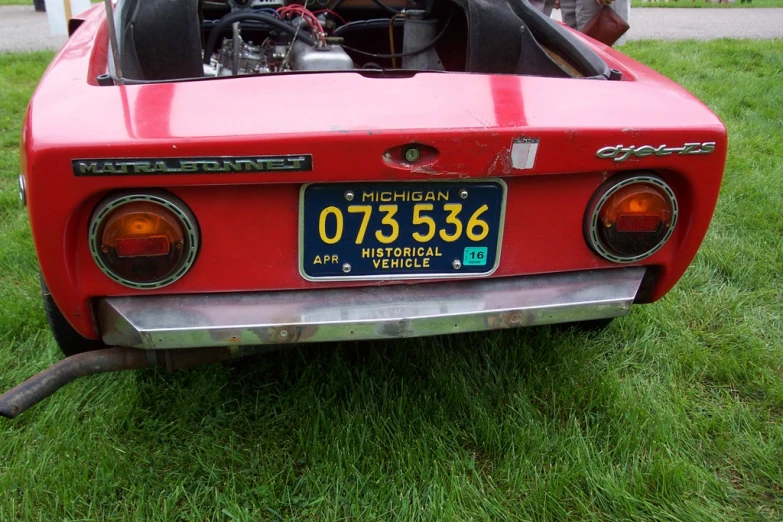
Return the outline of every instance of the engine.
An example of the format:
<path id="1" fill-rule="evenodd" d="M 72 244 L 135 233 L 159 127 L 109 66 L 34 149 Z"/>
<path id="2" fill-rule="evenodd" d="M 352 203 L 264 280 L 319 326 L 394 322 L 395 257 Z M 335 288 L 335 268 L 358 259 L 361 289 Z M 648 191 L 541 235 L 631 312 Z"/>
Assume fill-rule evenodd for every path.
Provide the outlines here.
<path id="1" fill-rule="evenodd" d="M 432 13 L 432 1 L 407 0 L 400 2 L 309 0 L 305 2 L 270 0 L 228 0 L 229 13 L 201 23 L 205 31 L 204 76 L 229 76 L 280 73 L 295 71 L 345 71 L 359 68 L 372 69 L 398 68 L 420 70 L 444 70 L 444 66 L 434 46 L 449 26 Z M 341 8 L 339 13 L 329 5 Z M 356 46 L 348 45 L 348 39 Z"/>
<path id="2" fill-rule="evenodd" d="M 345 51 L 342 46 L 343 39 L 338 37 L 328 37 L 322 45 L 317 47 L 298 42 L 275 42 L 267 38 L 261 45 L 256 45 L 251 41 L 245 43 L 237 29 L 231 38 L 225 38 L 222 42 L 220 50 L 211 57 L 210 64 L 204 66 L 205 76 L 229 76 L 254 74 L 277 73 L 289 71 L 331 71 L 350 70 L 355 68 L 353 60 Z"/>
<path id="3" fill-rule="evenodd" d="M 563 78 L 574 77 L 613 79 L 617 77 L 597 55 L 524 0 L 117 0 L 118 62 L 126 79 L 137 82 L 332 71 L 359 71 L 363 74 L 390 76 L 429 71 L 532 75 Z M 111 83 L 114 71 L 110 65 L 107 77 Z"/>

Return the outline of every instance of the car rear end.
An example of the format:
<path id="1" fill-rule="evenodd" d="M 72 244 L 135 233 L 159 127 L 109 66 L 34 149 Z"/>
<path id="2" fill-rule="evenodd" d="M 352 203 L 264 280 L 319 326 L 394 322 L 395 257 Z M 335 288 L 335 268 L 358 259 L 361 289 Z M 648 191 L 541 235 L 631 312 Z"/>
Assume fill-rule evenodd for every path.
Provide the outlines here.
<path id="1" fill-rule="evenodd" d="M 24 187 L 42 274 L 61 313 L 80 336 L 113 345 L 157 349 L 405 337 L 624 316 L 633 302 L 652 302 L 666 293 L 685 271 L 704 237 L 717 199 L 726 151 L 725 128 L 713 113 L 680 88 L 646 68 L 605 48 L 593 48 L 624 80 L 602 81 L 508 75 L 423 73 L 386 77 L 360 71 L 107 86 L 95 81 L 107 64 L 106 24 L 97 13 L 83 23 L 47 72 L 32 102 L 23 137 Z"/>

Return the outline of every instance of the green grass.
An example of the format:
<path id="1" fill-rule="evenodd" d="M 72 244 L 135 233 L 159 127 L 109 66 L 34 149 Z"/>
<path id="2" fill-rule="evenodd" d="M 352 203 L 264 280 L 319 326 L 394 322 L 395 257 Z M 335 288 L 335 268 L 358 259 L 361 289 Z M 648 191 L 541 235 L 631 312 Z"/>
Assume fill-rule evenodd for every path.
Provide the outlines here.
<path id="1" fill-rule="evenodd" d="M 171 375 L 153 370 L 99 376 L 78 381 L 14 421 L 0 421 L 0 520 L 543 520 L 567 519 L 700 521 L 781 520 L 783 516 L 783 304 L 783 158 L 780 104 L 783 99 L 783 40 L 750 42 L 631 42 L 623 50 L 681 82 L 716 110 L 731 129 L 728 169 L 714 223 L 700 253 L 680 284 L 658 304 L 639 306 L 600 335 L 544 328 L 398 342 L 303 347 L 224 365 L 213 365 Z M 7 389 L 60 357 L 46 328 L 38 295 L 35 257 L 25 217 L 17 202 L 17 137 L 25 103 L 51 54 L 0 55 L 0 309 L 0 389 Z"/>
<path id="2" fill-rule="evenodd" d="M 743 3 L 739 0 L 733 3 L 728 3 L 724 0 L 722 1 L 727 3 L 713 3 L 709 1 L 701 0 L 697 0 L 693 1 L 689 0 L 668 0 L 668 2 L 663 0 L 642 2 L 642 0 L 632 0 L 632 7 L 654 7 L 677 8 L 759 8 L 763 7 L 772 8 L 783 8 L 783 0 L 757 0 L 747 1 Z"/>

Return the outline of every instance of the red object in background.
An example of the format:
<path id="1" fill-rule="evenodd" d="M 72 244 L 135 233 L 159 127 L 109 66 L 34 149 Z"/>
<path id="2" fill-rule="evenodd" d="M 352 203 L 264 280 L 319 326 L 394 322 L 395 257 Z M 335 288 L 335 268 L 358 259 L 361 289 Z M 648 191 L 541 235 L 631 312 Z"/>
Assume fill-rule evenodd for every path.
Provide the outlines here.
<path id="1" fill-rule="evenodd" d="M 611 46 L 625 34 L 630 28 L 629 24 L 615 12 L 613 8 L 609 6 L 604 6 L 586 25 L 583 30 L 584 34 L 601 42 L 606 45 Z"/>
<path id="2" fill-rule="evenodd" d="M 22 165 L 27 187 L 28 211 L 41 269 L 53 297 L 65 317 L 83 337 L 98 338 L 91 302 L 101 296 L 210 293 L 375 285 L 379 282 L 310 282 L 298 272 L 299 197 L 302 184 L 315 182 L 449 180 L 502 177 L 508 187 L 500 266 L 492 277 L 499 277 L 617 267 L 588 248 L 581 228 L 586 207 L 598 187 L 614 173 L 649 170 L 664 179 L 676 194 L 680 209 L 677 229 L 663 248 L 637 265 L 657 268 L 647 302 L 660 298 L 678 281 L 695 255 L 705 235 L 716 204 L 726 156 L 726 130 L 720 121 L 708 108 L 670 80 L 600 44 L 588 43 L 611 67 L 623 72 L 623 81 L 596 81 L 505 75 L 419 73 L 406 78 L 374 78 L 351 73 L 318 73 L 318 94 L 328 101 L 302 118 L 292 116 L 290 104 L 272 102 L 258 92 L 285 93 L 288 100 L 311 96 L 312 83 L 303 83 L 301 74 L 191 82 L 99 87 L 93 79 L 107 67 L 106 28 L 100 9 L 93 11 L 55 59 L 32 99 L 23 131 Z M 187 275 L 169 286 L 155 290 L 134 290 L 110 280 L 92 260 L 86 231 L 96 204 L 111 190 L 164 188 L 185 202 L 198 220 L 202 242 L 197 261 Z M 314 168 L 306 172 L 163 174 L 75 177 L 70 163 L 76 158 L 144 158 L 276 155 L 312 154 Z M 638 155 L 621 162 L 598 157 L 596 152 L 608 146 L 673 146 L 696 142 L 715 142 L 715 153 L 704 155 Z M 384 152 L 416 142 L 438 151 L 432 162 L 420 168 L 384 160 Z M 521 138 L 538 139 L 537 156 L 531 168 L 514 168 L 511 159 L 511 145 Z M 220 100 L 220 116 L 204 111 L 205 100 Z M 416 93 L 403 104 L 384 103 L 403 92 Z"/>

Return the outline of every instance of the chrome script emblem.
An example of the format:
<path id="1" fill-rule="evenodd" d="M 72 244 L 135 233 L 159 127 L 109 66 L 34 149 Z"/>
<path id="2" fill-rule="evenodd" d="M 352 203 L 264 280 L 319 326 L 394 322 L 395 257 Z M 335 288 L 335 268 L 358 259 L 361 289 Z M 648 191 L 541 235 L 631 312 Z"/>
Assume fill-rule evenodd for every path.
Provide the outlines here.
<path id="1" fill-rule="evenodd" d="M 686 143 L 680 147 L 668 147 L 664 144 L 656 147 L 650 145 L 636 146 L 625 146 L 621 145 L 604 147 L 597 151 L 597 157 L 603 159 L 612 159 L 616 162 L 621 162 L 626 160 L 633 156 L 641 158 L 651 156 L 668 156 L 673 154 L 684 155 L 700 155 L 714 153 L 716 142 L 705 142 L 703 143 Z"/>
<path id="2" fill-rule="evenodd" d="M 73 172 L 77 176 L 123 175 L 201 173 L 267 173 L 284 171 L 291 172 L 303 172 L 312 170 L 312 156 L 308 154 L 295 155 L 239 157 L 158 158 L 95 159 L 76 159 L 72 161 Z"/>

